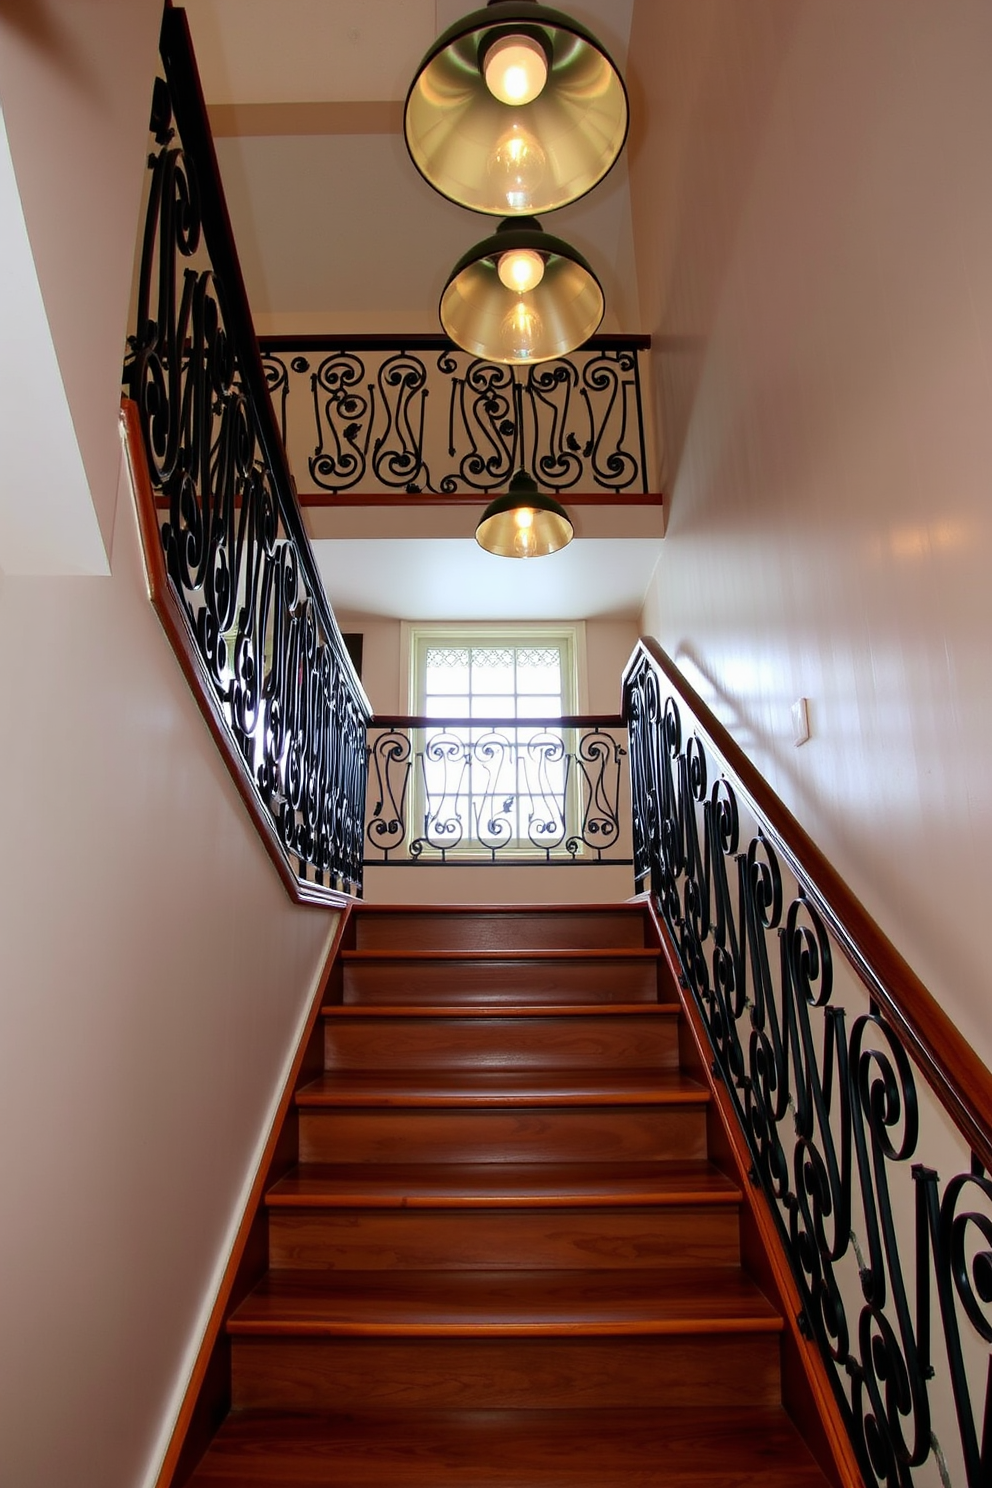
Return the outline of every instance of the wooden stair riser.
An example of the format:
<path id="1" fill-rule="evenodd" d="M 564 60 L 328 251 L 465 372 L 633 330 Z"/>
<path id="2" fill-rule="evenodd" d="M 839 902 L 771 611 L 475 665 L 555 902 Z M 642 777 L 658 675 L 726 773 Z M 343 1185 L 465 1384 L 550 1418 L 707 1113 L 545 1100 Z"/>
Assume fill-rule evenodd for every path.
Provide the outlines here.
<path id="1" fill-rule="evenodd" d="M 698 1336 L 675 1335 L 644 1338 L 428 1339 L 234 1339 L 231 1346 L 234 1409 L 314 1410 L 409 1409 L 530 1409 L 692 1407 L 704 1400 L 713 1411 L 723 1406 L 769 1407 L 780 1404 L 779 1336 L 729 1333 Z"/>
<path id="2" fill-rule="evenodd" d="M 302 1210 L 269 1210 L 269 1264 L 276 1269 L 413 1270 L 527 1269 L 654 1268 L 669 1265 L 737 1265 L 739 1261 L 739 1225 L 736 1205 L 568 1209 Z"/>
<path id="3" fill-rule="evenodd" d="M 651 1161 L 676 1157 L 695 1159 L 706 1156 L 706 1107 L 701 1105 L 628 1106 L 449 1109 L 409 1108 L 346 1108 L 338 1110 L 301 1110 L 299 1117 L 299 1150 L 302 1163 L 431 1163 Z"/>
<path id="4" fill-rule="evenodd" d="M 547 1488 L 613 1488 L 617 1483 L 639 1488 L 738 1488 L 747 1483 L 765 1488 L 824 1488 L 824 1480 L 783 1412 L 750 1407 L 715 1411 L 701 1405 L 693 1409 L 428 1412 L 382 1411 L 343 1415 L 235 1414 L 224 1427 L 221 1450 L 193 1476 L 192 1488 L 334 1488 L 379 1488 L 400 1482 L 407 1488 L 527 1488 L 540 1484 Z"/>
<path id="5" fill-rule="evenodd" d="M 421 961 L 386 960 L 346 961 L 343 968 L 342 1001 L 352 1005 L 488 1005 L 552 1006 L 585 1003 L 632 1003 L 657 1001 L 657 960 L 639 957 L 630 959 L 598 958 L 529 958 L 463 960 L 426 959 Z"/>
<path id="6" fill-rule="evenodd" d="M 509 911 L 461 913 L 424 910 L 417 911 L 357 910 L 354 916 L 356 948 L 362 949 L 417 950 L 480 950 L 489 949 L 515 951 L 532 949 L 644 947 L 647 943 L 645 917 L 640 909 L 598 909 L 586 907 L 578 911 Z"/>
<path id="7" fill-rule="evenodd" d="M 329 1017 L 325 1018 L 325 1067 L 329 1070 L 358 1070 L 392 1068 L 440 1070 L 451 1067 L 551 1069 L 609 1069 L 654 1067 L 662 1071 L 679 1068 L 678 1021 L 665 1013 L 640 1016 L 609 1016 L 432 1018 Z"/>

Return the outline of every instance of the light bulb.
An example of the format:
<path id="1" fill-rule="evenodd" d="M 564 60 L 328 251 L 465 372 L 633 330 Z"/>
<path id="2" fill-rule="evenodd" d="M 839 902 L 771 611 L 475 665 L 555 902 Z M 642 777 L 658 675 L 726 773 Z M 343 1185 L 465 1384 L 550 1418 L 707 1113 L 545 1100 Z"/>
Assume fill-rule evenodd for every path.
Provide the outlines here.
<path id="1" fill-rule="evenodd" d="M 532 509 L 524 507 L 517 509 L 514 513 L 514 523 L 516 528 L 513 541 L 514 552 L 516 556 L 523 557 L 533 556 L 536 548 L 536 535 L 533 528 L 534 518 L 534 513 Z"/>
<path id="2" fill-rule="evenodd" d="M 547 58 L 539 42 L 528 36 L 511 34 L 498 39 L 489 49 L 485 56 L 484 73 L 486 84 L 493 97 L 505 104 L 519 107 L 529 103 L 539 96 L 546 84 L 548 73 Z"/>
<path id="3" fill-rule="evenodd" d="M 513 129 L 500 139 L 488 162 L 488 175 L 506 202 L 509 211 L 522 212 L 528 210 L 536 192 L 543 182 L 547 163 L 546 155 L 534 137 L 514 125 Z"/>
<path id="4" fill-rule="evenodd" d="M 543 323 L 541 317 L 533 307 L 522 299 L 517 301 L 513 307 L 504 318 L 500 330 L 502 344 L 504 348 L 514 359 L 525 361 L 532 357 L 543 333 Z"/>
<path id="5" fill-rule="evenodd" d="M 543 278 L 545 269 L 544 260 L 538 251 L 527 249 L 516 249 L 502 254 L 498 261 L 498 276 L 505 287 L 520 294 L 528 292 L 536 287 Z"/>

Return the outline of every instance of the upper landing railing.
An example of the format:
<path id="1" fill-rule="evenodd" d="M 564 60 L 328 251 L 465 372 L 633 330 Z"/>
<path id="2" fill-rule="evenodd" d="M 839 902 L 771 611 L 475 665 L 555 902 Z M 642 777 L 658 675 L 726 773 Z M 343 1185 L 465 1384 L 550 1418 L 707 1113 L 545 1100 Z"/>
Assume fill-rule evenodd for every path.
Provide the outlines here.
<path id="1" fill-rule="evenodd" d="M 643 403 L 649 336 L 598 336 L 568 357 L 518 369 L 472 357 L 441 336 L 406 336 L 264 338 L 261 342 L 266 373 L 299 491 L 304 502 L 351 502 L 488 498 L 505 487 L 516 468 L 527 467 L 542 488 L 584 499 L 658 502 Z"/>
<path id="2" fill-rule="evenodd" d="M 781 1233 L 803 1304 L 800 1324 L 819 1344 L 866 1483 L 895 1488 L 935 1484 L 990 1488 L 992 1477 L 992 1077 L 936 1002 L 664 652 L 643 640 L 625 672 L 625 712 L 630 729 L 635 871 L 660 906 L 688 990 L 709 1033 L 715 1064 L 751 1150 L 753 1182 L 762 1186 Z"/>
<path id="3" fill-rule="evenodd" d="M 376 717 L 370 726 L 369 779 L 365 850 L 367 866 L 423 865 L 471 867 L 502 863 L 513 866 L 631 866 L 625 724 L 618 716 L 525 719 Z"/>
<path id="4" fill-rule="evenodd" d="M 334 902 L 361 891 L 368 705 L 342 641 L 302 521 L 248 309 L 184 13 L 166 8 L 160 49 L 166 79 L 157 83 L 153 107 L 149 197 L 139 277 L 136 318 L 125 369 L 129 446 L 152 596 L 213 733 L 287 887 L 300 902 Z"/>

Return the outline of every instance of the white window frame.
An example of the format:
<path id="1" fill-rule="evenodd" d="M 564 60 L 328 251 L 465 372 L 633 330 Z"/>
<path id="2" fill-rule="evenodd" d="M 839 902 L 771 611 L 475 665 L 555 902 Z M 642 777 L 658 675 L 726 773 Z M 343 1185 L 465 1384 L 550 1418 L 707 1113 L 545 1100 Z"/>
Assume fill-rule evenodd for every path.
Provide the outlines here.
<path id="1" fill-rule="evenodd" d="M 401 664 L 407 680 L 409 715 L 424 716 L 425 701 L 420 689 L 420 657 L 424 646 L 490 643 L 514 647 L 539 643 L 563 645 L 564 662 L 562 716 L 575 716 L 587 712 L 587 683 L 585 622 L 491 622 L 439 623 L 401 622 Z M 423 782 L 417 773 L 408 794 L 406 837 L 411 841 L 422 827 L 424 813 Z M 498 850 L 497 861 L 544 861 L 545 853 L 537 846 L 518 843 Z M 456 863 L 459 858 L 477 854 L 485 849 L 468 843 L 449 850 L 448 861 Z M 568 790 L 570 798 L 578 790 L 574 776 Z"/>

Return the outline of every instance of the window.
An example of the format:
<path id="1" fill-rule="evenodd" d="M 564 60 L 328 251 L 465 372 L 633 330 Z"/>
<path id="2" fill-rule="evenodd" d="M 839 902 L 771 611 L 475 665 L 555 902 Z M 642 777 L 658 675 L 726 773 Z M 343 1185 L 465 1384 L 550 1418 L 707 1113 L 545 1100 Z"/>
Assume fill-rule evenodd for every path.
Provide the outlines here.
<path id="1" fill-rule="evenodd" d="M 414 743 L 418 762 L 413 799 L 413 839 L 445 852 L 548 856 L 562 845 L 570 769 L 564 730 L 546 722 L 578 711 L 578 664 L 582 627 L 432 627 L 409 627 L 411 667 L 411 712 L 423 718 L 460 720 L 446 727 L 423 728 Z"/>

